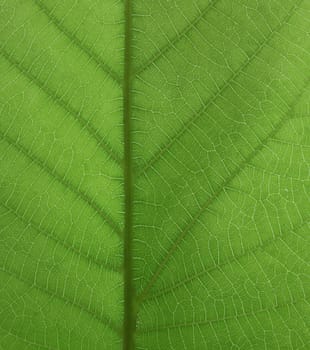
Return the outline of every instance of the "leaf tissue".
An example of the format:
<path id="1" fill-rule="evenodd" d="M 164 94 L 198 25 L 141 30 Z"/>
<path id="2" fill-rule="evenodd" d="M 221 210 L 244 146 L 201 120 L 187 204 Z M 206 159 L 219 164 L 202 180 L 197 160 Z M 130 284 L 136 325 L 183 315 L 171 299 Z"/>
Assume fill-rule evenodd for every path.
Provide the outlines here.
<path id="1" fill-rule="evenodd" d="M 0 148 L 0 224 L 0 348 L 6 350 L 117 350 L 181 350 L 228 349 L 237 350 L 310 349 L 310 288 L 309 183 L 310 127 L 309 120 L 310 0 L 0 0 L 0 35 L 1 39 Z"/>

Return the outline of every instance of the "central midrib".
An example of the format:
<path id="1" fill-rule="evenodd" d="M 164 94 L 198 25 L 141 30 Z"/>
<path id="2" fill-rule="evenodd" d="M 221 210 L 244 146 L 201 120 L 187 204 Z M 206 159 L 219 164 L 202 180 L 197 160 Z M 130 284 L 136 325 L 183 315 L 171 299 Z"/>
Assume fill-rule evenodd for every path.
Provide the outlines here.
<path id="1" fill-rule="evenodd" d="M 132 158 L 131 153 L 131 97 L 132 75 L 131 49 L 132 33 L 132 13 L 131 0 L 124 0 L 125 30 L 125 38 L 123 90 L 123 112 L 124 134 L 124 192 L 125 200 L 124 235 L 124 311 L 123 334 L 123 350 L 134 350 L 134 336 L 136 319 L 135 306 L 135 295 L 133 286 L 132 265 L 132 207 L 132 166 L 131 162 Z"/>

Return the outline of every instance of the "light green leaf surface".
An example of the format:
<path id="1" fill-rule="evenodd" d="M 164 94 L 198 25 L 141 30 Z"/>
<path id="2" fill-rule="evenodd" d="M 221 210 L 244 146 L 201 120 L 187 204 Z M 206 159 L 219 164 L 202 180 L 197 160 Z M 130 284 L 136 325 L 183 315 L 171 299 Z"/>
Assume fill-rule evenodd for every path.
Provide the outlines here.
<path id="1" fill-rule="evenodd" d="M 41 349 L 124 350 L 283 349 L 310 349 L 309 188 L 310 126 L 309 121 L 310 2 L 294 0 L 103 0 L 0 0 L 1 69 L 0 118 L 1 150 L 0 205 L 0 348 L 6 350 Z"/>

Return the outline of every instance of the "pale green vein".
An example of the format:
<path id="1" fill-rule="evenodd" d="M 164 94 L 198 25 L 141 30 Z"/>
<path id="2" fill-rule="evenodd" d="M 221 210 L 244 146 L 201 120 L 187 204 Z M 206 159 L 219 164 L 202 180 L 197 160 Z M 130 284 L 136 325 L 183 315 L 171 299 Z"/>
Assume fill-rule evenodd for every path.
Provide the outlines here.
<path id="1" fill-rule="evenodd" d="M 33 346 L 37 346 L 43 349 L 51 350 L 55 350 L 55 348 L 51 348 L 46 345 L 37 343 L 37 342 L 30 340 L 16 333 L 14 333 L 12 332 L 12 328 L 9 330 L 4 327 L 0 324 L 0 328 L 8 334 L 13 337 L 16 338 L 33 347 Z M 7 350 L 5 349 L 1 348 L 4 350 Z"/>
<path id="2" fill-rule="evenodd" d="M 81 130 L 85 129 L 92 138 L 97 142 L 99 147 L 115 162 L 120 166 L 123 162 L 119 156 L 102 136 L 98 134 L 98 131 L 91 125 L 90 121 L 84 118 L 80 112 L 76 110 L 72 107 L 58 94 L 47 87 L 47 85 L 40 80 L 27 70 L 21 63 L 17 61 L 2 48 L 1 55 L 13 66 L 33 84 L 34 84 L 50 98 L 51 98 L 52 102 L 58 105 L 76 120 L 81 126 Z"/>
<path id="3" fill-rule="evenodd" d="M 264 174 L 268 174 L 274 176 L 276 176 L 280 178 L 297 181 L 300 181 L 300 183 L 306 182 L 305 183 L 309 182 L 309 181 L 305 179 L 306 180 L 301 180 L 300 178 L 287 175 L 282 174 L 277 172 L 268 170 L 255 164 L 255 166 L 251 165 L 247 166 L 252 168 L 256 171 L 258 171 Z"/>
<path id="4" fill-rule="evenodd" d="M 12 139 L 7 135 L 0 131 L 0 135 L 7 143 L 11 145 L 21 154 L 29 160 L 34 163 L 40 168 L 46 172 L 50 177 L 56 180 L 66 188 L 67 188 L 79 198 L 83 201 L 98 214 L 100 218 L 111 227 L 113 231 L 117 233 L 122 238 L 122 231 L 119 226 L 106 211 L 102 208 L 90 198 L 87 194 L 83 192 L 72 183 L 64 177 L 56 172 L 56 170 L 52 168 L 45 162 L 38 158 L 22 145 L 15 140 Z"/>
<path id="5" fill-rule="evenodd" d="M 113 331 L 119 335 L 119 328 L 115 325 L 111 319 L 103 315 L 85 308 L 85 307 L 67 298 L 63 294 L 61 295 L 57 294 L 56 291 L 53 292 L 46 288 L 38 285 L 35 281 L 30 281 L 24 278 L 18 273 L 7 268 L 3 266 L 0 270 L 1 271 L 13 277 L 17 280 L 32 288 L 36 289 L 38 291 L 43 294 L 49 295 L 50 297 L 55 298 L 62 302 L 65 305 L 69 304 L 82 312 L 106 327 L 109 327 Z"/>
<path id="6" fill-rule="evenodd" d="M 307 300 L 302 298 L 301 299 L 290 301 L 285 302 L 281 304 L 275 305 L 271 307 L 260 309 L 256 311 L 245 313 L 234 315 L 227 317 L 216 319 L 197 321 L 186 323 L 172 324 L 151 328 L 140 329 L 138 333 L 146 333 L 158 331 L 175 329 L 179 330 L 180 328 L 193 327 L 205 326 L 209 325 L 213 323 L 231 321 L 237 319 L 246 317 L 247 318 L 256 316 L 262 313 L 275 312 L 281 309 L 291 307 L 295 307 L 298 303 L 307 302 Z"/>
<path id="7" fill-rule="evenodd" d="M 142 73 L 149 67 L 152 65 L 180 41 L 192 30 L 196 28 L 199 22 L 206 16 L 210 9 L 212 9 L 219 0 L 212 0 L 206 7 L 206 8 L 200 11 L 198 16 L 181 31 L 174 38 L 170 40 L 152 56 L 140 67 L 135 71 L 135 75 L 140 75 Z"/>
<path id="8" fill-rule="evenodd" d="M 190 118 L 183 125 L 169 140 L 166 144 L 162 146 L 159 150 L 145 165 L 142 170 L 138 172 L 138 176 L 139 175 L 145 174 L 147 170 L 151 168 L 171 147 L 174 143 L 178 141 L 190 128 L 192 124 L 199 120 L 208 110 L 208 109 L 217 99 L 221 97 L 224 91 L 231 86 L 231 83 L 235 81 L 239 76 L 253 61 L 268 44 L 273 38 L 288 22 L 293 15 L 295 11 L 298 6 L 296 4 L 289 12 L 282 22 L 271 32 L 257 48 L 254 52 L 232 75 L 218 90 L 214 95 L 209 98 L 201 108 Z M 303 1 L 300 0 L 299 4 Z"/>
<path id="9" fill-rule="evenodd" d="M 119 272 L 119 269 L 105 261 L 99 261 L 93 257 L 89 256 L 76 248 L 72 245 L 68 244 L 65 240 L 60 239 L 53 234 L 54 233 L 49 232 L 45 229 L 43 230 L 39 225 L 29 218 L 25 218 L 19 214 L 17 209 L 10 206 L 4 203 L 0 203 L 0 205 L 6 209 L 9 212 L 15 215 L 17 219 L 23 223 L 25 227 L 30 226 L 41 235 L 48 238 L 48 239 L 61 246 L 72 253 L 73 255 L 82 260 L 89 265 L 94 265 L 97 269 L 102 270 L 103 268 L 109 271 Z"/>
<path id="10" fill-rule="evenodd" d="M 105 63 L 102 60 L 90 47 L 86 47 L 81 40 L 80 40 L 63 25 L 61 20 L 60 20 L 54 15 L 52 13 L 40 0 L 34 0 L 34 2 L 40 9 L 50 20 L 58 29 L 62 33 L 73 43 L 83 52 L 101 69 L 120 86 L 122 85 L 122 80 L 115 71 Z"/>
<path id="11" fill-rule="evenodd" d="M 138 297 L 139 302 L 142 302 L 146 297 L 154 284 L 157 280 L 160 275 L 166 264 L 173 255 L 184 238 L 188 233 L 193 228 L 200 218 L 206 211 L 213 202 L 217 200 L 219 196 L 225 189 L 243 170 L 247 164 L 249 164 L 252 159 L 254 159 L 267 143 L 270 138 L 273 138 L 289 119 L 290 113 L 294 107 L 298 102 L 304 90 L 302 89 L 287 112 L 271 130 L 265 137 L 239 165 L 226 179 L 222 184 L 206 201 L 200 208 L 181 232 L 177 236 L 173 243 L 170 247 L 162 260 L 158 265 L 153 275 L 143 290 Z"/>
<path id="12" fill-rule="evenodd" d="M 180 288 L 184 288 L 189 284 L 193 282 L 197 279 L 220 269 L 226 266 L 230 265 L 239 261 L 243 258 L 250 255 L 255 254 L 259 251 L 261 251 L 266 248 L 275 243 L 281 242 L 292 232 L 294 233 L 304 226 L 310 222 L 306 219 L 296 227 L 292 228 L 284 234 L 281 234 L 275 237 L 272 237 L 257 245 L 246 250 L 242 253 L 220 264 L 207 268 L 206 268 L 172 284 L 157 291 L 153 294 L 145 297 L 143 301 L 145 303 L 150 302 L 151 300 L 160 298 L 165 296 L 171 293 Z"/>

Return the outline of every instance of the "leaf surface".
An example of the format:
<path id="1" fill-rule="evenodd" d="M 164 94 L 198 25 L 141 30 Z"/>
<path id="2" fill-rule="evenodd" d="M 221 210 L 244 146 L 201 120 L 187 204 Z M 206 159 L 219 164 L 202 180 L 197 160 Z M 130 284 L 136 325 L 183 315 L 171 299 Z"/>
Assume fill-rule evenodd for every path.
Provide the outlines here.
<path id="1" fill-rule="evenodd" d="M 220 0 L 171 1 L 113 0 L 98 1 L 2 0 L 0 14 L 1 56 L 0 132 L 1 136 L 0 218 L 1 226 L 0 344 L 3 349 L 150 349 L 306 349 L 310 346 L 309 269 L 309 65 L 310 61 L 309 18 L 310 3 L 305 0 L 270 1 Z"/>

